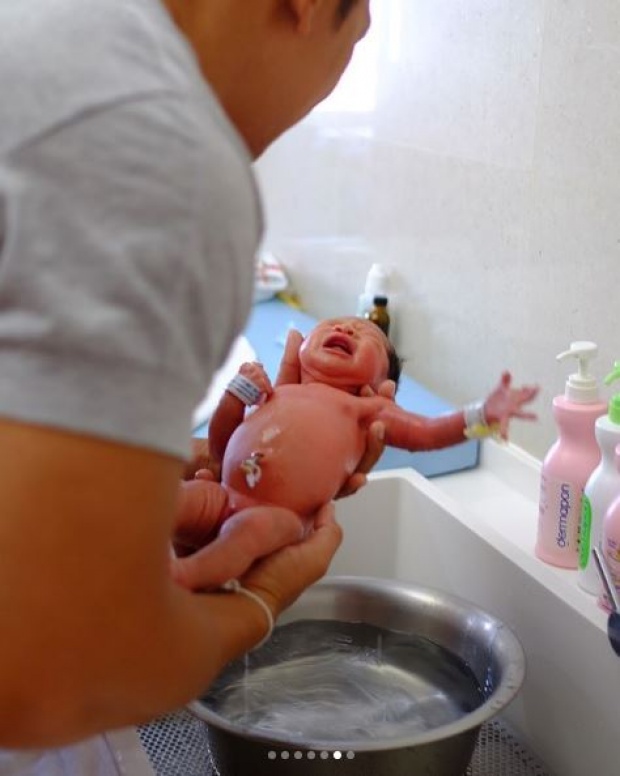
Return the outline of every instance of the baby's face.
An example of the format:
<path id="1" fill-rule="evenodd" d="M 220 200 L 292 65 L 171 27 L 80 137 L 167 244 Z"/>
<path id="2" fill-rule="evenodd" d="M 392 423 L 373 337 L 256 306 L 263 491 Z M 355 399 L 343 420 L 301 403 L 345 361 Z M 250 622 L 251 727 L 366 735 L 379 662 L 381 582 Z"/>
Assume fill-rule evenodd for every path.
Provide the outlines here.
<path id="1" fill-rule="evenodd" d="M 389 365 L 388 358 L 389 340 L 377 325 L 364 319 L 353 317 L 345 317 L 326 320 L 317 325 L 303 342 L 300 352 L 300 360 L 302 371 L 311 379 L 341 388 L 360 388 L 365 385 L 369 385 L 376 389 L 387 377 Z"/>

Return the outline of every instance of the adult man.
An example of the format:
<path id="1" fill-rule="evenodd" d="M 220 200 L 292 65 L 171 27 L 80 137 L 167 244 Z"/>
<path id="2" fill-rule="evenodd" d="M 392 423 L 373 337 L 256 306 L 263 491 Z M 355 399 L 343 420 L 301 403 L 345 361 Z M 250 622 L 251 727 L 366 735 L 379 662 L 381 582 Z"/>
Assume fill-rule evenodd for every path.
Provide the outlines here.
<path id="1" fill-rule="evenodd" d="M 267 628 L 265 613 L 249 596 L 217 592 L 194 595 L 174 583 L 169 572 L 169 546 L 174 527 L 200 517 L 177 509 L 178 483 L 189 444 L 190 414 L 246 317 L 250 302 L 253 258 L 261 233 L 260 212 L 249 162 L 332 89 L 369 24 L 369 0 L 61 0 L 32 0 L 0 6 L 0 100 L 3 130 L 0 139 L 0 561 L 0 747 L 54 747 L 114 728 L 139 723 L 183 704 L 204 689 L 227 661 L 256 644 Z M 324 572 L 341 538 L 328 506 L 317 515 L 314 533 L 302 542 L 298 516 L 286 510 L 256 508 L 235 536 L 218 538 L 220 552 L 245 552 L 247 573 L 240 580 L 275 616 Z M 0 772 L 35 772 L 35 757 L 3 754 Z"/>

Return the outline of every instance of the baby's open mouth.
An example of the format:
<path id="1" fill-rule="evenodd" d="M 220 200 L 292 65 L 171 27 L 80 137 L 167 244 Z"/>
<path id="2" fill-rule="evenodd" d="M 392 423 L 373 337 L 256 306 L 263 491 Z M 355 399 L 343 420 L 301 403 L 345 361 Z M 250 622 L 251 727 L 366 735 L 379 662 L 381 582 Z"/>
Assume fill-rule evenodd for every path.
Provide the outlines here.
<path id="1" fill-rule="evenodd" d="M 325 349 L 339 351 L 349 355 L 353 355 L 353 345 L 350 339 L 344 335 L 335 334 L 327 338 L 324 344 Z"/>

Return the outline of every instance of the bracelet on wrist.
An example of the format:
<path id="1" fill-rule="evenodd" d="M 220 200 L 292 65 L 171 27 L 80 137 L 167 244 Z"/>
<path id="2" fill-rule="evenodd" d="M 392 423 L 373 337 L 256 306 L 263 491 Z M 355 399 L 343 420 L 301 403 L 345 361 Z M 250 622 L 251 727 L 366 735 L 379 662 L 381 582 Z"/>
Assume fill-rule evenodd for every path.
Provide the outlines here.
<path id="1" fill-rule="evenodd" d="M 261 391 L 253 381 L 240 374 L 236 374 L 228 384 L 226 390 L 247 406 L 251 406 L 257 404 L 261 395 Z"/>
<path id="2" fill-rule="evenodd" d="M 231 579 L 220 588 L 225 591 L 237 593 L 243 595 L 256 603 L 262 610 L 265 615 L 267 621 L 268 629 L 266 634 L 257 645 L 253 647 L 254 651 L 266 643 L 271 637 L 275 626 L 273 614 L 265 601 L 257 594 L 243 587 L 237 579 Z"/>
<path id="3" fill-rule="evenodd" d="M 484 409 L 484 401 L 478 400 L 464 406 L 463 410 L 465 426 L 464 432 L 464 436 L 469 439 L 481 439 L 489 437 L 497 437 L 499 434 L 499 423 L 488 424 Z"/>

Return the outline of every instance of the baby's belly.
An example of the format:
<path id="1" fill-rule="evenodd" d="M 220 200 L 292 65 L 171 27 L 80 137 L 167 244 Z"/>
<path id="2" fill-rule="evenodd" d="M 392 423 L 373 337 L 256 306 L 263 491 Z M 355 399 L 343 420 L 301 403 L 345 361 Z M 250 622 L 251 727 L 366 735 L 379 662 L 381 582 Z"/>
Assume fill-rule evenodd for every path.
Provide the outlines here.
<path id="1" fill-rule="evenodd" d="M 320 506 L 334 497 L 347 477 L 355 470 L 364 450 L 365 434 L 353 412 L 340 404 L 294 401 L 288 396 L 284 403 L 275 398 L 246 419 L 236 430 L 228 444 L 223 466 L 223 481 L 234 490 L 262 503 L 271 503 L 290 508 L 302 515 L 312 514 Z"/>

